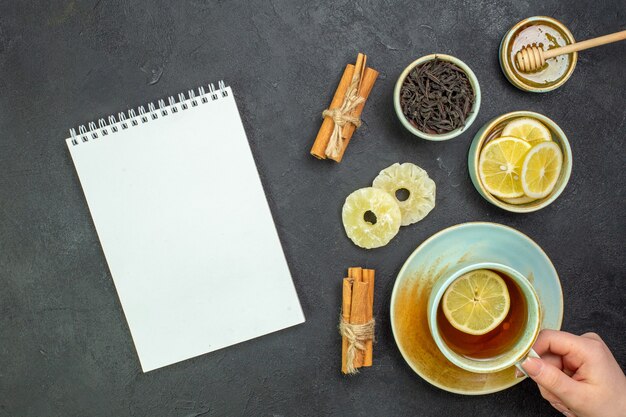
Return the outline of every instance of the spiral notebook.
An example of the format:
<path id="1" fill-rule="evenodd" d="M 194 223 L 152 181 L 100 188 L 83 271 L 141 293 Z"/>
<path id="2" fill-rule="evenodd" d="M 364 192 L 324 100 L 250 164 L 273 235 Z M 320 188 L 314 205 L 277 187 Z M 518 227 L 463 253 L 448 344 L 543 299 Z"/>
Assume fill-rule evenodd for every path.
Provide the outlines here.
<path id="1" fill-rule="evenodd" d="M 304 318 L 248 143 L 231 89 L 220 82 L 217 89 L 211 85 L 125 112 L 71 130 L 67 143 L 144 372 L 158 368 L 303 322 Z"/>

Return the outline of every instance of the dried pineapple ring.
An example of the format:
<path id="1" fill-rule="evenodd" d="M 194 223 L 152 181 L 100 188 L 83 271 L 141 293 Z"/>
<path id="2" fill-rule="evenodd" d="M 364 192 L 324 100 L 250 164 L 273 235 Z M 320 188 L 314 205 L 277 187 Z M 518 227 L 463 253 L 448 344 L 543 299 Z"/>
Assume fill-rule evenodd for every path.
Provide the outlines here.
<path id="1" fill-rule="evenodd" d="M 368 249 L 384 246 L 398 233 L 401 221 L 401 213 L 395 198 L 380 189 L 369 187 L 355 191 L 347 197 L 342 210 L 342 219 L 347 236 L 358 246 Z"/>
<path id="2" fill-rule="evenodd" d="M 434 181 L 428 177 L 427 172 L 421 168 L 411 163 L 396 163 L 381 171 L 377 177 L 373 180 L 373 187 L 384 190 L 396 199 L 402 215 L 401 225 L 404 226 L 415 223 L 423 219 L 435 206 L 435 201 L 436 187 Z M 397 192 L 404 189 L 409 193 L 408 198 L 402 201 L 398 199 Z"/>

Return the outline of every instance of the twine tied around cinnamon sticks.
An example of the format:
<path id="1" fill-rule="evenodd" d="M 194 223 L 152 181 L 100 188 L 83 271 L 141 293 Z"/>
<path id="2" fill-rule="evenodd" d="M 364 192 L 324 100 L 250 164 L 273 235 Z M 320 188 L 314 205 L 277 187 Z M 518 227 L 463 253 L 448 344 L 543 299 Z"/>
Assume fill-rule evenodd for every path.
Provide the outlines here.
<path id="1" fill-rule="evenodd" d="M 365 352 L 366 346 L 366 342 L 370 340 L 374 341 L 375 320 L 373 319 L 364 324 L 350 324 L 341 317 L 339 326 L 340 334 L 348 340 L 348 346 L 346 354 L 346 372 L 344 373 L 351 374 L 358 373 L 358 369 L 353 365 L 357 355 L 357 350 Z"/>
<path id="2" fill-rule="evenodd" d="M 348 277 L 343 279 L 342 294 L 342 310 L 339 328 L 342 339 L 342 365 L 341 369 L 344 374 L 356 374 L 358 368 L 372 366 L 373 360 L 374 325 L 373 308 L 375 271 L 371 269 L 365 269 L 358 267 L 348 269 Z"/>
<path id="3" fill-rule="evenodd" d="M 367 57 L 363 54 L 359 53 L 355 64 L 347 64 L 329 107 L 322 113 L 323 121 L 311 150 L 311 154 L 319 159 L 331 159 L 337 162 L 341 161 L 351 138 L 357 127 L 361 125 L 360 117 L 367 99 L 378 76 L 378 72 L 366 66 Z"/>
<path id="4" fill-rule="evenodd" d="M 362 97 L 358 96 L 359 75 L 355 72 L 342 104 L 340 108 L 334 109 L 327 109 L 323 111 L 322 116 L 332 118 L 334 123 L 334 127 L 330 137 L 329 142 L 325 150 L 325 156 L 332 158 L 337 158 L 343 148 L 344 139 L 343 134 L 343 128 L 346 123 L 351 123 L 357 128 L 361 126 L 361 122 L 360 117 L 351 115 L 357 106 L 366 100 Z"/>

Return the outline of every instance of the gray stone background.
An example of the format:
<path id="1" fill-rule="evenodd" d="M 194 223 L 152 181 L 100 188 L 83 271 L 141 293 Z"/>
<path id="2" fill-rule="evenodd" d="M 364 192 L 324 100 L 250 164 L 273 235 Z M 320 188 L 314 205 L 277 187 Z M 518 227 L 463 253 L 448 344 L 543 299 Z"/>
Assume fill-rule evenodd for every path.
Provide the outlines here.
<path id="1" fill-rule="evenodd" d="M 179 417 L 204 416 L 557 416 L 529 380 L 502 393 L 468 398 L 441 391 L 422 380 L 405 364 L 394 342 L 389 325 L 389 299 L 396 274 L 407 256 L 426 238 L 449 225 L 476 220 L 499 222 L 522 230 L 545 249 L 561 276 L 565 300 L 564 329 L 577 333 L 594 330 L 603 336 L 623 367 L 626 363 L 625 289 L 624 136 L 626 125 L 626 42 L 582 53 L 573 77 L 561 89 L 541 96 L 518 91 L 505 80 L 497 62 L 497 48 L 506 30 L 524 17 L 547 14 L 564 22 L 579 40 L 626 28 L 624 1 L 585 2 L 534 1 L 338 1 L 326 4 L 310 1 L 53 1 L 3 1 L 0 5 L 0 416 L 168 416 Z M 140 368 L 116 293 L 64 140 L 71 127 L 221 78 L 232 85 L 307 320 L 305 324 L 146 374 Z M 550 207 L 530 215 L 509 214 L 486 203 L 473 188 L 467 174 L 466 155 L 472 136 L 484 122 L 505 112 L 524 109 L 541 112 L 558 122 L 570 139 L 574 157 L 573 177 L 562 196 Z M 414 139 L 397 121 L 391 103 L 393 85 L 400 71 L 416 57 L 435 52 L 454 54 L 473 68 L 482 86 L 483 102 L 476 122 L 464 135 L 443 144 Z M 437 184 L 437 207 L 424 221 L 403 229 L 388 246 L 370 252 L 357 248 L 345 237 L 339 215 L 343 201 L 352 190 L 368 185 L 380 170 L 397 161 L 415 163 L 426 169 Z M 320 113 L 329 102 L 344 65 L 354 59 L 358 50 L 369 54 L 369 64 L 382 72 L 364 112 L 364 126 L 357 132 L 341 165 L 314 160 L 308 152 L 320 123 Z M 375 313 L 379 321 L 374 366 L 351 379 L 339 374 L 340 340 L 336 330 L 340 301 L 340 280 L 347 266 L 362 264 L 377 269 Z M 228 181 L 228 174 L 205 181 Z"/>

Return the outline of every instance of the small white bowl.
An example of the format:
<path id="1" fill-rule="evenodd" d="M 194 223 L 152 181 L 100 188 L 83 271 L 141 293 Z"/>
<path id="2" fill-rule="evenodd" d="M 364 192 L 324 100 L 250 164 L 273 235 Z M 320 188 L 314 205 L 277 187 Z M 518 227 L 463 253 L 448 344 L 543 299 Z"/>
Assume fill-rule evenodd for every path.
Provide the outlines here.
<path id="1" fill-rule="evenodd" d="M 400 75 L 396 83 L 393 96 L 395 112 L 403 126 L 413 134 L 424 139 L 434 141 L 442 141 L 451 139 L 458 136 L 470 127 L 477 115 L 480 108 L 481 98 L 481 92 L 478 80 L 473 71 L 462 61 L 454 57 L 443 54 L 431 54 L 420 58 L 408 65 Z M 400 91 L 404 81 L 412 69 L 421 64 L 436 58 L 453 63 L 464 71 L 468 77 L 470 83 L 474 92 L 474 102 L 466 120 L 465 125 L 455 130 L 442 134 L 430 134 L 421 131 L 411 124 L 404 115 L 401 108 L 400 99 Z"/>

